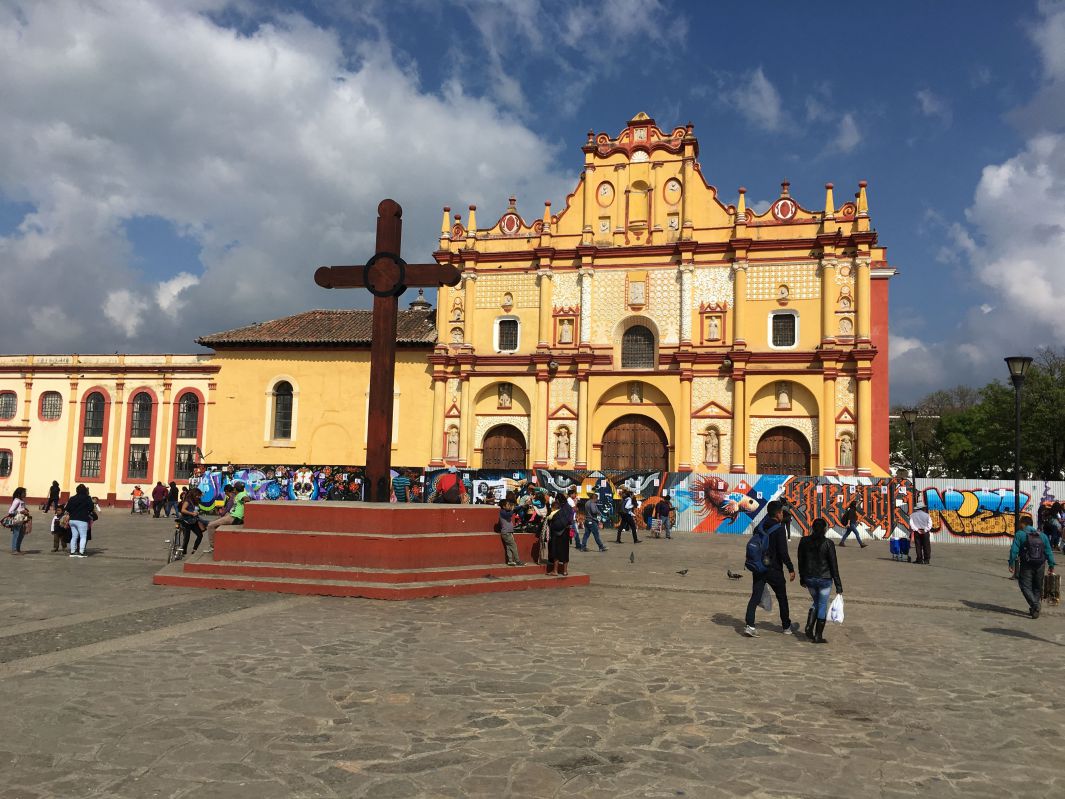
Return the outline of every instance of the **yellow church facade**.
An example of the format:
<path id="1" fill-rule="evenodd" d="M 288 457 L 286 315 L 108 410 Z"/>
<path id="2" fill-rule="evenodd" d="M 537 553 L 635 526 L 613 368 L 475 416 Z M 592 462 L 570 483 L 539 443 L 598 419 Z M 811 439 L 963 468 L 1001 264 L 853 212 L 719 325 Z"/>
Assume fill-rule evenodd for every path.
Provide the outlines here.
<path id="1" fill-rule="evenodd" d="M 665 131 L 641 113 L 616 136 L 588 133 L 581 179 L 556 214 L 548 202 L 532 221 L 519 214 L 514 201 L 486 227 L 479 227 L 475 207 L 465 220 L 445 209 L 436 259 L 462 269 L 461 285 L 439 291 L 438 342 L 431 356 L 433 396 L 430 463 L 488 468 L 641 469 L 877 475 L 888 473 L 887 280 L 894 274 L 870 224 L 865 183 L 859 184 L 853 199 L 837 205 L 829 183 L 818 211 L 801 206 L 783 182 L 778 198 L 760 214 L 746 207 L 744 188 L 736 205 L 725 205 L 704 178 L 691 125 Z"/>

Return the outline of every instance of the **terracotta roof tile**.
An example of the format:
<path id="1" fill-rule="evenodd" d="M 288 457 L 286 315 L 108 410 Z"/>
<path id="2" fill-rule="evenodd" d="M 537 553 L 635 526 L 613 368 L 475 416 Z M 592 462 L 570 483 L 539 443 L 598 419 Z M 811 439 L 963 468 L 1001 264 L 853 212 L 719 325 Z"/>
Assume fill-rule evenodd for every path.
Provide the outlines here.
<path id="1" fill-rule="evenodd" d="M 197 343 L 207 347 L 220 348 L 246 346 L 263 346 L 270 347 L 289 346 L 300 347 L 321 345 L 338 346 L 370 345 L 373 313 L 369 310 L 313 310 L 294 315 L 197 338 Z M 405 309 L 398 312 L 397 329 L 397 344 L 410 346 L 433 346 L 437 340 L 435 309 Z"/>

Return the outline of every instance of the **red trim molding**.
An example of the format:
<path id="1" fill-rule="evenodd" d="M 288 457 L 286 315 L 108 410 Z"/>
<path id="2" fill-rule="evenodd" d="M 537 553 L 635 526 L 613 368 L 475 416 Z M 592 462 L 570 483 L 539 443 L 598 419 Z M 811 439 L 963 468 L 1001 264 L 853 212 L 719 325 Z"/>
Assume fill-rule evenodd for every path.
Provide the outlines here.
<path id="1" fill-rule="evenodd" d="M 80 404 L 80 411 L 78 421 L 78 441 L 75 456 L 77 460 L 75 473 L 79 482 L 86 483 L 101 484 L 106 482 L 110 416 L 112 401 L 110 394 L 104 386 L 93 386 L 82 393 Z M 85 423 L 85 407 L 87 398 L 94 393 L 100 393 L 104 399 L 104 405 L 102 435 L 100 443 L 100 465 L 98 477 L 87 477 L 81 473 L 83 454 Z"/>

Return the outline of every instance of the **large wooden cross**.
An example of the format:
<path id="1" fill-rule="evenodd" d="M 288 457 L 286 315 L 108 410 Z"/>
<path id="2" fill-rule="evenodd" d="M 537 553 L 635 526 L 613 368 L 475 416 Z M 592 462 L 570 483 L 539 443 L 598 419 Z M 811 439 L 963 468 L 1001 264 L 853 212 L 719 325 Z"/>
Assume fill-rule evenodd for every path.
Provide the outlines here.
<path id="1" fill-rule="evenodd" d="M 365 265 L 322 266 L 315 271 L 315 283 L 324 288 L 366 288 L 374 294 L 372 325 L 370 385 L 367 432 L 366 467 L 367 501 L 386 502 L 390 501 L 390 481 L 398 303 L 399 296 L 409 287 L 434 287 L 455 285 L 460 281 L 461 271 L 453 265 L 429 264 L 406 264 L 400 256 L 402 216 L 402 208 L 394 200 L 385 199 L 378 206 L 376 252 Z"/>

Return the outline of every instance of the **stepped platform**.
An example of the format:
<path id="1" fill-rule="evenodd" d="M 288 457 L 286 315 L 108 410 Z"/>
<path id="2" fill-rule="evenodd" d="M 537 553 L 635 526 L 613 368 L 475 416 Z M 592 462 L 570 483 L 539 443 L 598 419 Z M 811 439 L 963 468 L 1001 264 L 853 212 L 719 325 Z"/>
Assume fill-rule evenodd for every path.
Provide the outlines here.
<path id="1" fill-rule="evenodd" d="M 154 576 L 153 583 L 160 585 L 386 599 L 409 599 L 588 585 L 588 575 L 548 576 L 533 558 L 538 536 L 525 533 L 514 534 L 524 567 L 506 567 L 500 536 L 492 530 L 499 516 L 494 507 L 340 502 L 286 503 L 252 502 L 246 506 L 245 525 L 219 528 L 215 538 L 213 554 L 204 553 L 170 564 Z"/>

